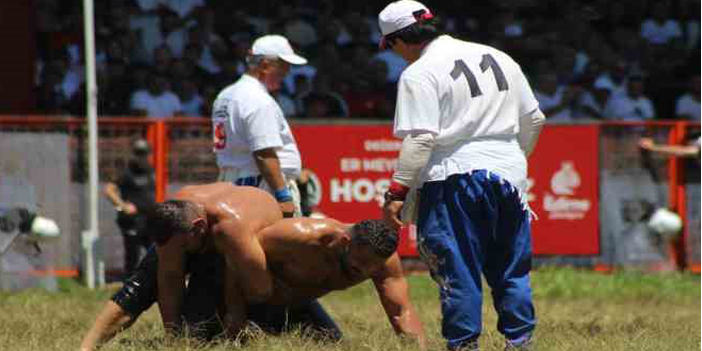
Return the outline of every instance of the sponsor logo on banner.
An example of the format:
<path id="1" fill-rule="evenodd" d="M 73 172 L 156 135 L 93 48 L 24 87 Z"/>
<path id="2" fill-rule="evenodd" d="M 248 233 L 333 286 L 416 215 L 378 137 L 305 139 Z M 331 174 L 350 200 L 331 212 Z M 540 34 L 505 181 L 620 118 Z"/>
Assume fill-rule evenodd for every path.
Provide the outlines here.
<path id="1" fill-rule="evenodd" d="M 584 218 L 591 207 L 591 202 L 588 198 L 576 197 L 576 191 L 581 185 L 581 179 L 579 174 L 575 168 L 573 161 L 565 161 L 561 163 L 561 168 L 550 178 L 551 192 L 545 192 L 543 199 L 543 208 L 548 214 L 548 219 L 576 220 Z"/>
<path id="2" fill-rule="evenodd" d="M 311 170 L 307 170 L 307 174 L 309 178 L 308 183 L 308 197 L 309 205 L 313 207 L 319 205 L 322 199 L 323 193 L 323 189 L 322 184 L 317 175 Z"/>
<path id="3" fill-rule="evenodd" d="M 384 202 L 384 193 L 388 189 L 390 182 L 389 178 L 397 167 L 396 154 L 402 146 L 402 142 L 397 140 L 379 139 L 363 140 L 364 157 L 342 157 L 339 161 L 339 169 L 342 174 L 355 174 L 351 177 L 332 177 L 329 182 L 329 198 L 332 203 L 345 203 L 358 202 L 363 203 L 376 202 L 381 208 Z M 374 174 L 381 174 L 388 178 L 372 179 L 368 177 L 357 177 L 358 173 L 367 175 Z M 380 152 L 391 152 L 396 157 L 374 157 L 369 155 Z"/>
<path id="4" fill-rule="evenodd" d="M 372 180 L 367 178 L 351 179 L 344 179 L 332 178 L 330 182 L 330 201 L 334 203 L 345 202 L 356 202 L 365 203 L 375 201 L 382 207 L 384 200 L 384 193 L 388 188 L 390 183 L 390 179 L 384 179 Z"/>

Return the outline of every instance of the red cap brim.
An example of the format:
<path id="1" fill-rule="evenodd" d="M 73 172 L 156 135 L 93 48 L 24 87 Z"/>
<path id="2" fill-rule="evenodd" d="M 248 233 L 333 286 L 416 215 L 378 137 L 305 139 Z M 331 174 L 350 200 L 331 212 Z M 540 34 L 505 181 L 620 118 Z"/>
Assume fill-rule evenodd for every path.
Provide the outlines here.
<path id="1" fill-rule="evenodd" d="M 380 41 L 378 45 L 378 48 L 381 50 L 385 50 L 387 46 L 386 43 L 385 37 L 383 36 Z"/>

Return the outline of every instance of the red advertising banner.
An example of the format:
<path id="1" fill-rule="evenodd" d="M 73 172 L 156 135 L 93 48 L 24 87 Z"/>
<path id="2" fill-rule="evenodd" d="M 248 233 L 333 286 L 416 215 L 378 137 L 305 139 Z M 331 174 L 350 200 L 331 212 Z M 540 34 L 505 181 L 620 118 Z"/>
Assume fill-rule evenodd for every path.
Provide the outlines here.
<path id="1" fill-rule="evenodd" d="M 391 127 L 384 125 L 375 126 L 371 125 L 355 126 L 344 125 L 306 126 L 293 126 L 293 131 L 303 159 L 303 167 L 311 170 L 314 175 L 312 179 L 317 183 L 317 189 L 321 189 L 321 196 L 316 207 L 324 214 L 344 222 L 354 222 L 364 219 L 382 218 L 383 196 L 389 185 L 390 179 L 395 169 L 402 141 L 393 138 Z M 416 249 L 416 236 L 414 231 L 408 228 L 402 231 L 399 253 L 404 256 L 418 256 Z"/>
<path id="2" fill-rule="evenodd" d="M 538 216 L 538 220 L 532 221 L 533 254 L 574 255 L 596 255 L 600 252 L 599 235 L 599 190 L 598 180 L 599 158 L 599 126 L 557 126 L 551 125 L 544 128 L 533 153 L 529 160 L 529 203 L 532 209 Z"/>
<path id="3" fill-rule="evenodd" d="M 530 160 L 530 205 L 540 218 L 533 223 L 534 254 L 585 255 L 599 253 L 598 212 L 598 126 L 547 126 L 542 133 L 536 149 Z M 393 138 L 390 126 L 386 125 L 319 125 L 300 125 L 292 128 L 303 159 L 303 166 L 313 171 L 313 178 L 321 192 L 319 202 L 316 206 L 322 213 L 345 222 L 354 222 L 362 219 L 381 218 L 383 195 L 389 184 L 389 180 L 395 168 L 402 141 Z M 418 256 L 416 248 L 416 234 L 414 228 L 408 228 L 403 231 L 399 253 L 404 256 Z"/>

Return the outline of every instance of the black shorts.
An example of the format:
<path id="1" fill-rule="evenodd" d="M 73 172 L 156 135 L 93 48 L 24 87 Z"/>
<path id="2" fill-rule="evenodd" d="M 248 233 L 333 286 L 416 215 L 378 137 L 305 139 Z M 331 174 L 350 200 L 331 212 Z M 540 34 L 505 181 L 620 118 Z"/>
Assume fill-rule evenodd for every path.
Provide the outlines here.
<path id="1" fill-rule="evenodd" d="M 219 254 L 192 254 L 187 257 L 186 273 L 190 275 L 188 285 L 184 294 L 183 318 L 193 331 L 195 336 L 208 339 L 223 332 L 217 316 L 217 307 L 224 304 L 224 259 Z M 247 318 L 268 333 L 277 334 L 293 328 L 301 328 L 310 332 L 312 337 L 333 341 L 341 339 L 342 333 L 333 320 L 316 300 L 294 307 L 276 306 L 261 304 L 247 306 Z M 135 319 L 157 301 L 158 294 L 157 285 L 157 272 L 158 262 L 155 246 L 152 246 L 133 273 L 125 280 L 122 288 L 112 296 L 112 300 Z"/>

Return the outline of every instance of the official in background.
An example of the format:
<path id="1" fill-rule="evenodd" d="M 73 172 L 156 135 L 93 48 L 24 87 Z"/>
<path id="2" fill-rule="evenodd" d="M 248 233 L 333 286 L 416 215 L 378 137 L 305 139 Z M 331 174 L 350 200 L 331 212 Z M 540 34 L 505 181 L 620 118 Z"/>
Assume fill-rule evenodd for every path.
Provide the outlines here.
<path id="1" fill-rule="evenodd" d="M 482 323 L 482 272 L 491 289 L 498 320 L 497 330 L 506 338 L 506 350 L 525 350 L 529 348 L 536 323 L 529 278 L 531 263 L 530 213 L 526 200 L 527 157 L 533 148 L 545 118 L 519 65 L 506 54 L 489 46 L 463 41 L 438 32 L 436 20 L 425 6 L 416 1 L 404 0 L 391 3 L 379 15 L 379 24 L 383 37 L 380 45 L 390 48 L 410 63 L 400 77 L 393 135 L 404 140 L 398 162 L 384 205 L 384 217 L 389 224 L 398 227 L 417 218 L 419 252 L 439 285 L 443 319 L 442 332 L 450 350 L 477 350 Z M 415 197 L 415 188 L 420 188 L 418 210 L 413 205 Z"/>
<path id="2" fill-rule="evenodd" d="M 107 182 L 104 187 L 104 194 L 114 205 L 117 212 L 117 222 L 122 234 L 124 246 L 124 277 L 128 276 L 136 267 L 140 259 L 145 253 L 150 243 L 147 236 L 142 230 L 145 226 L 146 214 L 150 207 L 155 204 L 155 173 L 148 160 L 151 149 L 147 141 L 143 139 L 137 139 L 132 144 L 132 153 L 126 168 L 115 182 Z"/>
<path id="3" fill-rule="evenodd" d="M 281 84 L 290 69 L 290 65 L 303 65 L 308 61 L 295 53 L 285 37 L 277 35 L 266 35 L 255 40 L 247 57 L 247 71 L 238 81 L 222 90 L 214 101 L 212 114 L 214 150 L 220 171 L 219 180 L 239 185 L 255 186 L 269 191 L 279 203 L 285 217 L 299 216 L 301 215 L 299 193 L 295 182 L 301 171 L 301 158 L 290 128 L 279 105 L 270 93 L 281 89 Z"/>

